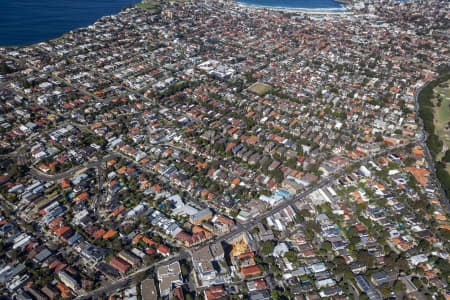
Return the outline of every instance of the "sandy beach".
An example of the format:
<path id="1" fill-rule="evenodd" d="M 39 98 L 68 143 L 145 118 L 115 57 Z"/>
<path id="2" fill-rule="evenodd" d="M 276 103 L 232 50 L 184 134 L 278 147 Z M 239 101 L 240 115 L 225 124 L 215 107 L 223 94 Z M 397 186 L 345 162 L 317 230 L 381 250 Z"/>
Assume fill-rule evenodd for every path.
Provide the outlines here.
<path id="1" fill-rule="evenodd" d="M 289 8 L 285 8 L 269 7 L 265 6 L 249 5 L 240 3 L 236 3 L 238 6 L 249 9 L 260 10 L 266 10 L 281 11 L 291 13 L 303 14 L 314 15 L 350 15 L 354 14 L 351 10 L 347 11 L 334 11 L 306 10 Z"/>

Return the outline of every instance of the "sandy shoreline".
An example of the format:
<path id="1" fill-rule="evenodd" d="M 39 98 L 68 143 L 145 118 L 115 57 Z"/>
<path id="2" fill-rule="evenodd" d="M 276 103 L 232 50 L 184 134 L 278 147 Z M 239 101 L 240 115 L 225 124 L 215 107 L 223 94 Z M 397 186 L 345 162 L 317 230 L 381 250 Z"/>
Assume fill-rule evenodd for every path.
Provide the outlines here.
<path id="1" fill-rule="evenodd" d="M 236 2 L 237 5 L 243 8 L 259 10 L 263 9 L 267 10 L 280 11 L 291 13 L 307 14 L 312 15 L 352 15 L 353 13 L 351 10 L 346 7 L 345 8 L 349 11 L 330 11 L 310 10 L 306 10 L 290 8 L 286 8 L 270 7 L 266 6 L 250 5 Z"/>

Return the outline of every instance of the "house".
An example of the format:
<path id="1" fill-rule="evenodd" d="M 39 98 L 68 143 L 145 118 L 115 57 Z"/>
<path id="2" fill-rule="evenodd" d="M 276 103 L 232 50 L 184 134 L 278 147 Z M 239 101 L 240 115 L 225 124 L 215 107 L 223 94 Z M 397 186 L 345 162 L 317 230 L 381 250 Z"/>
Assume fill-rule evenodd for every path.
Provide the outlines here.
<path id="1" fill-rule="evenodd" d="M 261 290 L 266 288 L 266 284 L 265 280 L 261 278 L 262 279 L 257 279 L 252 281 L 248 281 L 247 284 L 247 288 L 249 292 L 251 292 Z"/>
<path id="2" fill-rule="evenodd" d="M 46 295 L 49 299 L 54 300 L 58 299 L 60 295 L 60 293 L 56 288 L 47 285 L 41 289 L 42 293 Z"/>
<path id="3" fill-rule="evenodd" d="M 389 277 L 387 273 L 383 271 L 375 273 L 374 272 L 371 276 L 371 280 L 374 284 L 376 286 L 381 286 L 384 284 L 390 283 L 389 282 Z"/>
<path id="4" fill-rule="evenodd" d="M 116 255 L 120 258 L 129 264 L 133 267 L 134 267 L 139 264 L 140 264 L 140 259 L 133 254 L 126 250 L 122 250 Z"/>
<path id="5" fill-rule="evenodd" d="M 204 291 L 205 300 L 213 300 L 220 299 L 224 298 L 227 294 L 223 286 L 215 286 L 210 288 L 209 288 Z"/>
<path id="6" fill-rule="evenodd" d="M 309 283 L 304 283 L 302 284 L 301 284 L 294 286 L 291 288 L 291 292 L 296 295 L 303 294 L 310 292 L 314 290 L 314 287 Z"/>
<path id="7" fill-rule="evenodd" d="M 24 287 L 24 290 L 31 295 L 34 299 L 39 300 L 44 300 L 49 299 L 46 296 L 37 289 L 34 287 L 30 285 L 29 287 L 28 285 Z"/>
<path id="8" fill-rule="evenodd" d="M 325 297 L 330 297 L 342 294 L 342 288 L 338 286 L 331 286 L 333 287 L 328 287 L 324 289 L 319 293 L 321 297 L 327 298 Z"/>
<path id="9" fill-rule="evenodd" d="M 212 221 L 214 225 L 215 232 L 222 233 L 228 232 L 233 224 L 234 226 L 234 221 L 231 219 L 227 217 L 221 215 L 217 216 L 217 215 L 213 217 Z"/>
<path id="10" fill-rule="evenodd" d="M 262 272 L 261 268 L 257 265 L 253 266 L 245 267 L 241 268 L 241 273 L 242 277 L 251 276 L 256 276 L 261 274 Z"/>
<path id="11" fill-rule="evenodd" d="M 205 300 L 213 300 L 220 299 L 224 298 L 227 294 L 223 287 L 224 286 L 215 286 L 210 288 L 209 288 L 204 291 L 204 296 Z"/>
<path id="12" fill-rule="evenodd" d="M 424 263 L 428 261 L 428 257 L 423 254 L 418 254 L 420 255 L 416 255 L 409 258 L 409 262 L 412 266 L 416 266 L 422 263 Z"/>
<path id="13" fill-rule="evenodd" d="M 184 300 L 184 293 L 182 287 L 178 286 L 179 287 L 174 288 L 172 295 L 174 299 L 179 300 Z"/>
<path id="14" fill-rule="evenodd" d="M 159 253 L 161 255 L 166 257 L 170 255 L 170 248 L 169 248 L 166 246 L 162 244 L 160 245 L 159 245 L 157 249 L 157 253 Z"/>
<path id="15" fill-rule="evenodd" d="M 132 266 L 125 261 L 120 258 L 116 257 L 114 257 L 110 260 L 109 264 L 114 268 L 123 274 L 127 272 L 131 267 Z"/>
<path id="16" fill-rule="evenodd" d="M 310 268 L 312 272 L 316 274 L 322 272 L 326 271 L 327 269 L 326 265 L 322 262 L 318 262 L 320 263 L 316 263 L 312 265 L 311 266 Z"/>
<path id="17" fill-rule="evenodd" d="M 271 171 L 269 172 L 273 171 L 280 166 L 281 163 L 279 161 L 275 160 L 268 166 L 268 171 Z"/>
<path id="18" fill-rule="evenodd" d="M 326 278 L 326 279 L 319 280 L 315 282 L 317 289 L 325 288 L 330 287 L 335 285 L 335 280 L 334 280 L 330 278 Z"/>
<path id="19" fill-rule="evenodd" d="M 381 300 L 382 298 L 378 292 L 374 287 L 372 283 L 368 281 L 366 277 L 363 275 L 356 275 L 355 278 L 358 288 L 362 291 L 368 296 L 370 300 Z"/>
<path id="20" fill-rule="evenodd" d="M 70 275 L 66 272 L 64 271 L 60 271 L 58 274 L 58 276 L 62 283 L 63 283 L 68 287 L 74 291 L 76 291 L 79 289 L 79 285 L 77 281 Z"/>
<path id="21" fill-rule="evenodd" d="M 197 225 L 201 224 L 203 220 L 204 221 L 212 219 L 213 215 L 212 209 L 206 208 L 193 215 L 191 215 L 189 220 L 192 224 Z"/>
<path id="22" fill-rule="evenodd" d="M 36 263 L 40 263 L 42 262 L 50 256 L 53 254 L 46 248 L 43 249 L 43 250 L 38 253 L 34 256 L 33 261 L 38 262 Z"/>
<path id="23" fill-rule="evenodd" d="M 250 295 L 249 296 L 249 300 L 268 300 L 272 298 L 268 290 L 264 290 L 257 292 Z"/>
<path id="24" fill-rule="evenodd" d="M 353 273 L 358 274 L 365 273 L 367 269 L 367 266 L 364 264 L 360 262 L 354 262 L 350 264 L 350 268 Z"/>

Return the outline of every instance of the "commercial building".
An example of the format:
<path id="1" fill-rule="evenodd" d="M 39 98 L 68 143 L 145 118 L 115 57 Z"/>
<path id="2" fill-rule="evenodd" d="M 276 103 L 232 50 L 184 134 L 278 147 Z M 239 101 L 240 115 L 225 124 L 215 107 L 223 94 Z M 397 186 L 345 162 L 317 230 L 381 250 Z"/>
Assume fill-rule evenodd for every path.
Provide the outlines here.
<path id="1" fill-rule="evenodd" d="M 173 288 L 183 284 L 183 279 L 182 277 L 180 265 L 178 261 L 170 264 L 162 267 L 158 268 L 157 272 L 157 276 L 159 283 L 160 293 L 161 297 L 169 296 Z"/>

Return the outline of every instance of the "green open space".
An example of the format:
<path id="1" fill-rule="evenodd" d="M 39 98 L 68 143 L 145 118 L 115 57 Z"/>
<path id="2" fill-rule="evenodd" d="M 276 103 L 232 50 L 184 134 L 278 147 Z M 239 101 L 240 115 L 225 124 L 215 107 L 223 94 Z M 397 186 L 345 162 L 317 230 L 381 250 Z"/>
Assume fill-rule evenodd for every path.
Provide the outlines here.
<path id="1" fill-rule="evenodd" d="M 153 14 L 159 13 L 161 9 L 160 7 L 161 3 L 161 1 L 157 0 L 151 0 L 149 1 L 143 1 L 139 3 L 136 4 L 136 6 L 150 11 Z"/>
<path id="2" fill-rule="evenodd" d="M 251 86 L 248 89 L 248 91 L 258 95 L 260 96 L 264 95 L 269 92 L 272 88 L 270 85 L 263 83 L 258 82 L 256 83 L 255 83 Z"/>
<path id="3" fill-rule="evenodd" d="M 443 144 L 441 152 L 437 154 L 436 159 L 438 161 L 445 161 L 444 157 L 447 150 L 450 149 L 450 80 L 446 80 L 448 81 L 442 83 L 435 87 L 433 95 L 434 94 L 435 98 L 433 99 L 434 109 L 434 118 L 435 132 Z M 446 162 L 446 168 L 447 172 L 450 172 L 450 162 Z"/>
<path id="4" fill-rule="evenodd" d="M 424 128 L 428 133 L 427 145 L 435 162 L 437 177 L 440 181 L 444 190 L 449 197 L 450 193 L 450 125 L 450 96 L 450 74 L 448 68 L 444 72 L 440 72 L 440 77 L 426 85 L 419 95 L 419 101 L 420 107 L 419 112 L 424 124 Z"/>
<path id="5" fill-rule="evenodd" d="M 146 9 L 153 13 L 159 13 L 161 10 L 161 4 L 163 1 L 157 0 L 146 0 L 136 4 L 136 6 L 141 8 Z M 188 0 L 165 0 L 165 1 L 170 2 L 184 2 Z"/>

